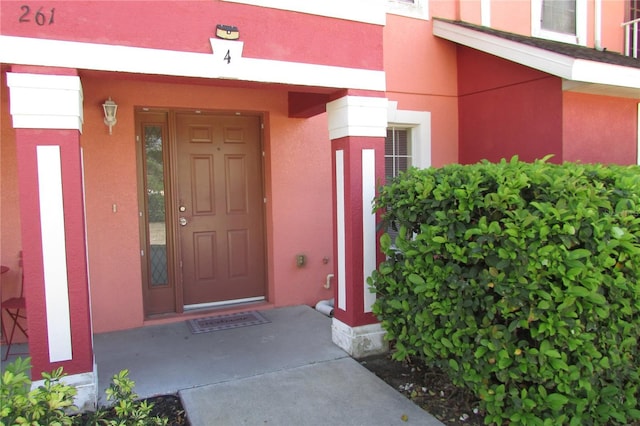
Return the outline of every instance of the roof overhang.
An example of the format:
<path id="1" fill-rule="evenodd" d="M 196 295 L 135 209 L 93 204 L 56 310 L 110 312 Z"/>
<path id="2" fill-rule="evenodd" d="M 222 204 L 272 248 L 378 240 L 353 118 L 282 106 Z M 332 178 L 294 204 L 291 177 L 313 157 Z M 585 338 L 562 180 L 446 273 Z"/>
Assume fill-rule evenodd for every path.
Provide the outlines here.
<path id="1" fill-rule="evenodd" d="M 433 34 L 444 39 L 553 75 L 563 79 L 563 90 L 602 95 L 640 99 L 640 68 L 636 68 L 581 59 L 514 41 L 442 20 L 433 20 Z"/>
<path id="2" fill-rule="evenodd" d="M 11 64 L 71 68 L 75 69 L 173 77 L 195 78 L 266 84 L 280 84 L 305 88 L 348 89 L 385 92 L 386 79 L 384 70 L 365 69 L 244 57 L 239 55 L 232 65 L 220 59 L 226 49 L 220 50 L 220 58 L 215 59 L 217 52 L 209 53 L 163 50 L 130 46 L 104 44 L 0 35 L 0 64 Z"/>

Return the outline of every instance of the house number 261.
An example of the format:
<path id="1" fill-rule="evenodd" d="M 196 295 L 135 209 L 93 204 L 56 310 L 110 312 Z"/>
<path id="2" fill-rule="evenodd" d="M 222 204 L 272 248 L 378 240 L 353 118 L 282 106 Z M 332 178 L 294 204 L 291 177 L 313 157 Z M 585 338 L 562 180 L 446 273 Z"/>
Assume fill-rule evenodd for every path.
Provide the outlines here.
<path id="1" fill-rule="evenodd" d="M 55 8 L 52 8 L 48 11 L 43 11 L 43 7 L 41 7 L 36 11 L 34 13 L 29 5 L 22 5 L 20 8 L 22 12 L 19 19 L 19 23 L 26 23 L 35 22 L 38 26 L 50 25 L 54 24 L 54 20 Z"/>

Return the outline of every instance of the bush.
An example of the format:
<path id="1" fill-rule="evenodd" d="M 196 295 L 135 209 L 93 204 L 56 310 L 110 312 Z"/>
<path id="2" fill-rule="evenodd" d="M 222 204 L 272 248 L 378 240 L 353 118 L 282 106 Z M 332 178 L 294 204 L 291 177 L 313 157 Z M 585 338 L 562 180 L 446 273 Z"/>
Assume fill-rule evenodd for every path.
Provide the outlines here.
<path id="1" fill-rule="evenodd" d="M 32 383 L 27 374 L 30 368 L 30 358 L 19 358 L 14 362 L 6 365 L 0 385 L 0 400 L 2 404 L 0 411 L 0 426 L 11 425 L 51 426 L 56 425 L 101 425 L 122 426 L 166 425 L 168 420 L 150 415 L 153 405 L 143 401 L 137 401 L 138 396 L 133 391 L 135 384 L 128 376 L 128 371 L 124 370 L 113 376 L 110 386 L 106 391 L 108 400 L 114 401 L 114 406 L 111 410 L 100 409 L 93 413 L 79 415 L 72 413 L 78 408 L 72 404 L 77 391 L 74 386 L 66 385 L 63 381 L 65 375 L 61 367 L 50 373 L 43 373 L 44 384 L 36 389 L 31 390 Z"/>
<path id="2" fill-rule="evenodd" d="M 0 411 L 0 425 L 9 425 L 23 424 L 34 425 L 73 425 L 72 419 L 66 412 L 77 408 L 73 405 L 73 400 L 77 392 L 75 388 L 59 381 L 64 375 L 61 367 L 50 373 L 43 373 L 44 385 L 31 390 L 31 381 L 26 373 L 30 368 L 30 359 L 23 359 L 19 358 L 13 363 L 7 364 L 3 373 L 0 385 L 0 400 L 2 404 Z"/>
<path id="3" fill-rule="evenodd" d="M 455 165 L 424 170 L 411 169 L 382 188 L 373 208 L 382 210 L 383 224 L 399 230 L 395 242 L 385 233 L 380 242 L 387 259 L 369 279 L 378 296 L 373 310 L 396 345 L 395 359 L 421 355 L 427 363 L 443 368 L 457 385 L 470 388 L 480 399 L 486 423 L 598 425 L 607 424 L 626 424 L 639 419 L 640 353 L 640 169 L 636 167 L 567 164 L 553 165 L 542 160 L 529 164 L 514 160 L 497 164 Z"/>

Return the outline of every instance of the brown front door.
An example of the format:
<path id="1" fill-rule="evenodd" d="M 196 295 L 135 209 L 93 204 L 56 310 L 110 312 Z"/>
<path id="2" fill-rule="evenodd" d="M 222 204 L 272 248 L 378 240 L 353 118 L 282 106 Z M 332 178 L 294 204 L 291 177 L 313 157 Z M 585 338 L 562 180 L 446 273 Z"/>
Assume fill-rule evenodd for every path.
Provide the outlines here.
<path id="1" fill-rule="evenodd" d="M 177 206 L 178 237 L 180 249 L 183 302 L 185 306 L 258 299 L 265 296 L 265 262 L 262 170 L 260 130 L 260 118 L 252 116 L 221 115 L 201 113 L 176 113 L 177 174 L 177 189 L 175 199 Z"/>

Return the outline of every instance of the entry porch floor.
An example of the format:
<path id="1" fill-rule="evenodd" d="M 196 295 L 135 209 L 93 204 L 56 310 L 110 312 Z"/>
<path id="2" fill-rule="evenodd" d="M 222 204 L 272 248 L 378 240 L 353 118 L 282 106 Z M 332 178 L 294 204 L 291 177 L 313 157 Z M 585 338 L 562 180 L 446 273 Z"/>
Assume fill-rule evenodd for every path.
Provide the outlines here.
<path id="1" fill-rule="evenodd" d="M 269 323 L 193 335 L 185 321 L 175 323 L 94 335 L 94 348 L 98 374 L 99 404 L 106 404 L 104 392 L 113 375 L 127 368 L 136 384 L 135 391 L 142 398 L 166 394 L 179 394 L 192 425 L 320 425 L 329 424 L 352 425 L 441 425 L 438 421 L 366 369 L 333 343 L 331 337 L 331 319 L 304 305 L 260 311 Z"/>

